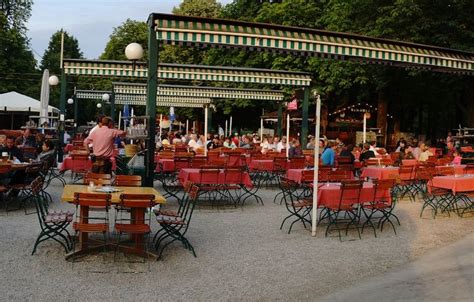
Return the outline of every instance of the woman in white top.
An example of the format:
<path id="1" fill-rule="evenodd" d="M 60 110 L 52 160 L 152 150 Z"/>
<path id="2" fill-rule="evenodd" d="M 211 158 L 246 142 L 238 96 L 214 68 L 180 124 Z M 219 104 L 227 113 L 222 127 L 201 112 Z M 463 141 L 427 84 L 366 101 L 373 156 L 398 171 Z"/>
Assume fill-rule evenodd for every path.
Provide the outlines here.
<path id="1" fill-rule="evenodd" d="M 283 136 L 281 141 L 277 144 L 276 149 L 277 152 L 281 152 L 282 150 L 286 149 L 287 145 L 286 141 L 286 137 L 284 136 Z"/>

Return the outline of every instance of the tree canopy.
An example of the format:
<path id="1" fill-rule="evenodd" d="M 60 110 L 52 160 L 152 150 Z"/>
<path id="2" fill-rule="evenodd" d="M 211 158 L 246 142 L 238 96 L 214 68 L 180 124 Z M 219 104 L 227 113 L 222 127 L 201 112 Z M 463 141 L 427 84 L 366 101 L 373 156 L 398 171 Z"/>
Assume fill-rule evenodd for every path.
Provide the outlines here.
<path id="1" fill-rule="evenodd" d="M 35 75 L 36 71 L 35 67 L 36 63 L 32 51 L 30 50 L 29 41 L 25 34 L 26 29 L 25 24 L 31 13 L 31 9 L 32 1 L 0 0 L 0 93 L 11 91 L 15 91 L 35 97 L 39 91 L 35 84 L 40 79 Z"/>

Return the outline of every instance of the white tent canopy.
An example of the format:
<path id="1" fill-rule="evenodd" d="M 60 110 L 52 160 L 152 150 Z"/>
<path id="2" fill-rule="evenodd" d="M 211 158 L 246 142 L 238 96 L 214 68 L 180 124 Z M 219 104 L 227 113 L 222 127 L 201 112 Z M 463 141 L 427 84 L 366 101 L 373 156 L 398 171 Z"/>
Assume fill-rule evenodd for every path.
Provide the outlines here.
<path id="1" fill-rule="evenodd" d="M 41 102 L 35 99 L 19 93 L 13 91 L 6 93 L 0 94 L 0 111 L 4 110 L 12 112 L 27 112 L 25 111 L 37 112 L 39 113 L 41 109 Z M 58 109 L 52 106 L 48 106 L 48 113 L 52 113 L 56 114 L 60 113 Z"/>

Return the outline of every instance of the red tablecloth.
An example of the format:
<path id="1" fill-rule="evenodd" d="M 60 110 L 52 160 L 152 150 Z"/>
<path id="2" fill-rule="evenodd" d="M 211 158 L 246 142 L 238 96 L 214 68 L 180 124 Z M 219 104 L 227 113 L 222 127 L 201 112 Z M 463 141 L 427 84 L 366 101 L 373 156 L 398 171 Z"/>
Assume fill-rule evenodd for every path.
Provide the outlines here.
<path id="1" fill-rule="evenodd" d="M 454 168 L 454 173 L 457 175 L 463 175 L 465 173 L 465 169 L 466 165 L 453 165 L 455 166 L 450 166 Z M 446 167 L 451 167 L 449 166 L 436 166 L 436 171 L 439 173 L 440 170 Z"/>
<path id="2" fill-rule="evenodd" d="M 300 184 L 302 183 L 302 175 L 303 175 L 302 171 L 306 170 L 304 169 L 288 169 L 285 177 Z M 350 179 L 353 179 L 354 176 L 352 171 L 348 170 L 347 169 L 347 174 L 348 174 Z M 312 170 L 311 170 L 311 171 L 315 172 Z"/>
<path id="3" fill-rule="evenodd" d="M 253 184 L 248 173 L 244 172 L 241 179 L 238 179 L 240 175 L 236 174 L 229 174 L 225 175 L 223 169 L 221 169 L 218 176 L 218 182 L 215 184 L 225 184 L 229 185 L 236 184 L 242 184 L 246 187 L 250 188 L 253 187 Z M 187 182 L 190 181 L 197 184 L 201 183 L 200 169 L 190 168 L 185 168 L 180 170 L 178 178 L 183 185 Z M 202 179 L 202 183 L 203 182 L 209 183 L 210 179 Z"/>
<path id="4" fill-rule="evenodd" d="M 461 152 L 466 153 L 474 152 L 474 149 L 470 146 L 466 146 L 468 147 L 461 147 L 460 150 Z"/>
<path id="5" fill-rule="evenodd" d="M 341 183 L 329 183 L 327 184 L 320 184 L 318 187 L 318 207 L 331 205 L 336 206 L 338 205 L 341 197 Z M 374 200 L 374 187 L 372 183 L 365 182 L 361 190 L 359 202 L 363 203 L 370 202 Z M 376 194 L 382 196 L 389 199 L 390 193 L 389 189 L 384 192 Z"/>
<path id="6" fill-rule="evenodd" d="M 305 169 L 288 169 L 287 172 L 286 177 L 290 180 L 294 181 L 298 183 L 301 183 L 302 179 L 302 171 Z"/>
<path id="7" fill-rule="evenodd" d="M 463 175 L 461 176 L 438 176 L 433 178 L 432 182 L 432 186 L 440 188 L 448 189 L 452 190 L 455 195 L 458 192 L 463 192 L 474 191 L 474 175 Z"/>
<path id="8" fill-rule="evenodd" d="M 160 172 L 161 170 L 161 165 L 163 168 L 163 172 L 171 172 L 175 170 L 175 166 L 174 161 L 173 159 L 168 159 L 164 158 L 166 159 L 159 159 L 155 170 L 156 172 Z"/>
<path id="9" fill-rule="evenodd" d="M 418 162 L 416 159 L 403 159 L 402 161 L 402 165 L 405 166 L 416 166 Z"/>
<path id="10" fill-rule="evenodd" d="M 73 162 L 72 157 L 68 156 L 63 159 L 63 163 L 61 164 L 60 171 L 63 171 L 70 170 L 74 167 L 74 163 Z M 85 169 L 90 170 L 92 167 L 92 162 L 90 159 L 87 161 L 83 161 L 76 163 L 75 168 L 81 170 Z M 116 163 L 115 158 L 111 158 L 112 166 L 112 170 L 116 171 Z"/>
<path id="11" fill-rule="evenodd" d="M 272 171 L 274 170 L 274 166 L 273 161 L 272 159 L 263 159 L 265 160 L 259 159 L 253 159 L 255 160 L 251 160 L 250 164 L 248 166 L 250 170 L 265 171 Z"/>
<path id="12" fill-rule="evenodd" d="M 388 179 L 390 175 L 399 175 L 399 168 L 397 167 L 364 167 L 362 171 L 361 178 L 363 178 L 367 177 L 379 179 Z"/>

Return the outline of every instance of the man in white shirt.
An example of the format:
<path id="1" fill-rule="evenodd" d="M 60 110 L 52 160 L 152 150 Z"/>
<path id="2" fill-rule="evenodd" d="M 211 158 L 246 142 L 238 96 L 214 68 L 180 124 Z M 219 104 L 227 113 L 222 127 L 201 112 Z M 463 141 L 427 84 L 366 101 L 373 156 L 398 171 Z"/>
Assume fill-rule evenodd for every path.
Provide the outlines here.
<path id="1" fill-rule="evenodd" d="M 283 150 L 287 148 L 287 140 L 286 136 L 283 136 L 281 140 L 276 146 L 276 150 L 277 152 L 281 152 Z"/>
<path id="2" fill-rule="evenodd" d="M 197 136 L 196 134 L 192 134 L 189 142 L 188 143 L 188 147 L 192 150 L 194 151 L 199 148 L 199 146 L 197 142 Z"/>

